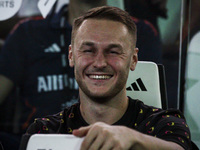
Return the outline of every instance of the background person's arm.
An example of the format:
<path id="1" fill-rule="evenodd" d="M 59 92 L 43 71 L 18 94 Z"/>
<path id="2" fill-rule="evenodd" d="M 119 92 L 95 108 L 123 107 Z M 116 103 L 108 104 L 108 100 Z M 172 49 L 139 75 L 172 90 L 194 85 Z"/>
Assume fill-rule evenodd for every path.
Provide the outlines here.
<path id="1" fill-rule="evenodd" d="M 0 104 L 2 104 L 5 99 L 8 95 L 12 89 L 14 85 L 14 84 L 11 80 L 6 77 L 2 75 L 0 75 Z"/>

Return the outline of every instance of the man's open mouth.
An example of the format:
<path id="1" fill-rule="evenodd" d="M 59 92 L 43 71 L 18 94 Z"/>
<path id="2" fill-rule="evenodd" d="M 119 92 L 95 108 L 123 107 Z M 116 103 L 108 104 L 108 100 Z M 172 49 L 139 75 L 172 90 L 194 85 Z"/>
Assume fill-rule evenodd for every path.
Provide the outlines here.
<path id="1" fill-rule="evenodd" d="M 113 76 L 111 75 L 89 75 L 89 78 L 99 80 L 104 80 L 109 79 Z"/>

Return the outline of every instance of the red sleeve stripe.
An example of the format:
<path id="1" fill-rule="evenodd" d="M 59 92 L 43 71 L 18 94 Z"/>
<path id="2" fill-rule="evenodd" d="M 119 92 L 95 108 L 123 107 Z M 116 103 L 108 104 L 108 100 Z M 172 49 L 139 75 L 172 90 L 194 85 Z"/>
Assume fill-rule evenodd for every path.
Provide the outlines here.
<path id="1" fill-rule="evenodd" d="M 158 31 L 157 30 L 154 26 L 153 24 L 146 20 L 143 20 L 146 25 L 150 26 L 150 27 L 154 33 L 155 37 L 156 36 L 158 35 Z M 133 21 L 137 23 L 138 21 L 139 23 L 139 19 L 134 17 L 132 17 Z"/>
<path id="2" fill-rule="evenodd" d="M 11 35 L 19 26 L 20 25 L 25 22 L 29 21 L 30 20 L 40 20 L 44 18 L 41 16 L 33 16 L 35 17 L 30 17 L 20 20 L 13 28 L 10 32 Z"/>

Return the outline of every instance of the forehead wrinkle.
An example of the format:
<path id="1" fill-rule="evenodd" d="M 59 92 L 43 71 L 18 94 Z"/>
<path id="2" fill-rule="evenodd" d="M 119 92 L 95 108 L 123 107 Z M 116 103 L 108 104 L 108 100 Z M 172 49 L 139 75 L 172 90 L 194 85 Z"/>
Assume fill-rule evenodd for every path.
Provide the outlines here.
<path id="1" fill-rule="evenodd" d="M 114 43 L 110 42 L 102 42 L 88 41 L 83 41 L 81 44 L 80 49 L 84 47 L 84 46 L 97 47 L 100 45 L 101 45 L 106 49 L 119 48 L 121 51 L 123 48 L 123 47 L 120 43 L 112 42 Z"/>

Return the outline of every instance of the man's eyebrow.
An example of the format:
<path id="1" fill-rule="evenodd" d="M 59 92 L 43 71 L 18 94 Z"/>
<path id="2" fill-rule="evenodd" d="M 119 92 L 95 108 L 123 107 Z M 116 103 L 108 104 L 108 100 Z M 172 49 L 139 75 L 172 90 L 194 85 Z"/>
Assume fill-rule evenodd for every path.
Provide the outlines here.
<path id="1" fill-rule="evenodd" d="M 119 44 L 110 44 L 106 47 L 108 48 L 106 49 L 117 48 L 122 51 L 123 49 L 123 47 Z"/>
<path id="2" fill-rule="evenodd" d="M 123 49 L 123 47 L 119 44 L 110 44 L 105 48 L 107 49 L 118 48 L 121 52 Z M 95 43 L 88 41 L 86 41 L 82 43 L 80 49 L 84 47 L 85 46 L 95 46 Z"/>
<path id="3" fill-rule="evenodd" d="M 82 46 L 94 46 L 94 43 L 92 42 L 86 41 L 82 43 L 80 49 L 84 47 Z"/>

